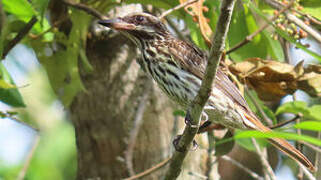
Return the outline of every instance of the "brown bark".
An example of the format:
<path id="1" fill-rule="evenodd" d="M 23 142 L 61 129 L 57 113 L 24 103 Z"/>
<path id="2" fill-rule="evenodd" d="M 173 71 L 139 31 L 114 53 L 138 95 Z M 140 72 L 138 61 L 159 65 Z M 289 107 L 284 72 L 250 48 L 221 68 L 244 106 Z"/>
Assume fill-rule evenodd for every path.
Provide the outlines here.
<path id="1" fill-rule="evenodd" d="M 86 88 L 86 92 L 79 94 L 74 101 L 71 108 L 72 114 L 72 118 L 76 131 L 78 154 L 78 179 L 98 178 L 105 179 L 118 179 L 130 176 L 122 159 L 127 148 L 127 143 L 136 113 L 140 99 L 145 92 L 144 85 L 147 80 L 135 61 L 135 49 L 133 45 L 126 40 L 123 36 L 117 35 L 110 39 L 97 41 L 91 39 L 88 43 L 87 54 L 89 59 L 95 70 L 92 74 L 86 75 L 82 75 L 83 82 Z M 134 169 L 137 173 L 148 168 L 169 156 L 170 137 L 171 137 L 170 131 L 173 123 L 172 110 L 168 104 L 166 98 L 153 89 L 148 99 L 143 117 L 144 122 L 142 126 L 137 140 L 133 157 Z M 149 178 L 157 179 L 160 173 L 154 173 Z"/>

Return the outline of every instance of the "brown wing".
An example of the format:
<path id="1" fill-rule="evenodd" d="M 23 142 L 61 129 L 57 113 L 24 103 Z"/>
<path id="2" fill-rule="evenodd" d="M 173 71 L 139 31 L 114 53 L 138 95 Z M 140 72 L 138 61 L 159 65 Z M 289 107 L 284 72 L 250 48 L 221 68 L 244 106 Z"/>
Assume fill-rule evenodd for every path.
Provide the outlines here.
<path id="1" fill-rule="evenodd" d="M 206 54 L 196 47 L 190 44 L 180 40 L 176 40 L 176 41 L 169 45 L 169 49 L 172 55 L 173 54 L 175 59 L 180 66 L 180 67 L 189 72 L 190 72 L 201 79 L 203 79 L 208 58 Z M 223 92 L 227 96 L 240 106 L 243 107 L 246 112 L 251 112 L 245 100 L 238 89 L 221 69 L 220 66 L 217 71 L 216 77 L 214 82 L 214 86 Z"/>

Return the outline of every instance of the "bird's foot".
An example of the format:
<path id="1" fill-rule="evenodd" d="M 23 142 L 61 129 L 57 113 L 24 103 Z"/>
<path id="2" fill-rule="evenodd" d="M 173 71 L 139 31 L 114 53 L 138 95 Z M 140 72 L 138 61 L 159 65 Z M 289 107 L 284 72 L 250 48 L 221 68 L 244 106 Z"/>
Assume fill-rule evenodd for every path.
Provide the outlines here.
<path id="1" fill-rule="evenodd" d="M 187 150 L 187 148 L 185 147 L 179 147 L 179 142 L 182 136 L 183 135 L 178 135 L 178 137 L 177 135 L 173 141 L 173 144 L 176 151 L 181 152 L 183 152 Z M 198 145 L 196 141 L 194 139 L 192 143 L 192 148 L 188 149 L 191 151 L 195 151 L 197 149 Z"/>
<path id="2" fill-rule="evenodd" d="M 185 124 L 193 128 L 197 128 L 197 125 L 192 124 L 191 117 L 188 111 L 187 112 L 187 113 L 185 117 Z"/>
<path id="3" fill-rule="evenodd" d="M 217 124 L 211 122 L 211 121 L 207 121 L 203 123 L 200 127 L 197 133 L 199 134 L 205 132 L 207 132 L 213 130 L 221 130 L 225 128 L 226 127 L 220 124 Z"/>

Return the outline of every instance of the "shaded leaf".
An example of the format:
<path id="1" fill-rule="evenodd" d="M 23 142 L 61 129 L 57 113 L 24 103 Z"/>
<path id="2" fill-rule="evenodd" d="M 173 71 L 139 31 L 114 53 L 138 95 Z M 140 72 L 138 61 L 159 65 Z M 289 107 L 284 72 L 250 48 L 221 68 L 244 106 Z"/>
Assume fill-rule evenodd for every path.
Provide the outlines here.
<path id="1" fill-rule="evenodd" d="M 217 156 L 221 156 L 227 154 L 233 149 L 235 142 L 233 139 L 231 141 L 225 142 L 227 143 L 216 145 L 215 143 L 215 155 Z M 220 140 L 227 140 L 232 138 L 233 136 L 234 135 L 230 132 L 232 131 L 227 131 L 223 138 Z"/>
<path id="2" fill-rule="evenodd" d="M 1 101 L 11 106 L 16 107 L 25 107 L 22 96 L 21 95 L 15 85 L 10 75 L 2 63 L 0 63 L 0 101 Z"/>

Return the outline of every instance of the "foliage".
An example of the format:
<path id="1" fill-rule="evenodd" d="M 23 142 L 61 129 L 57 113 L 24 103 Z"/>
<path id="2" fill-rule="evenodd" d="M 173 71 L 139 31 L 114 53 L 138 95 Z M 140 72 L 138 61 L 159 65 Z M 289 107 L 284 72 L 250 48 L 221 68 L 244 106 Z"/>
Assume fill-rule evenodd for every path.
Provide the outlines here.
<path id="1" fill-rule="evenodd" d="M 273 10 L 265 4 L 259 1 L 242 0 L 235 8 L 226 45 L 227 49 L 231 48 L 259 29 L 263 23 L 268 23 L 272 28 L 266 29 L 253 38 L 250 42 L 228 55 L 228 58 L 241 63 L 233 64 L 231 69 L 237 70 L 236 74 L 242 77 L 245 83 L 252 77 L 252 86 L 258 94 L 255 99 L 268 117 L 276 124 L 278 115 L 286 113 L 302 115 L 303 122 L 292 125 L 291 128 L 315 131 L 321 131 L 321 105 L 297 101 L 286 103 L 273 110 L 265 105 L 261 100 L 271 100 L 276 101 L 288 94 L 295 92 L 298 88 L 320 98 L 320 65 L 309 66 L 301 71 L 297 71 L 294 66 L 283 63 L 286 56 L 282 50 L 282 45 L 275 37 L 282 38 L 309 54 L 320 63 L 321 59 L 320 52 L 315 52 L 290 35 L 267 18 L 273 16 Z M 49 0 L 3 0 L 1 4 L 6 15 L 6 21 L 1 22 L 2 26 L 0 40 L 0 54 L 2 58 L 4 47 L 19 33 L 32 17 L 36 16 L 38 21 L 20 43 L 32 48 L 41 65 L 45 69 L 48 82 L 62 104 L 68 109 L 77 93 L 86 91 L 80 77 L 80 69 L 89 73 L 95 71 L 91 66 L 86 56 L 87 40 L 93 19 L 89 14 L 77 9 L 71 8 L 64 14 L 66 19 L 49 23 L 48 12 Z M 38 149 L 31 162 L 30 169 L 26 175 L 26 179 L 73 179 L 75 170 L 75 150 L 73 136 L 73 131 L 70 124 L 64 122 L 52 129 L 42 138 Z M 171 13 L 170 18 L 183 20 L 186 28 L 190 34 L 188 38 L 199 47 L 205 50 L 210 49 L 208 43 L 216 24 L 219 12 L 219 1 L 213 0 L 205 0 L 204 4 L 190 5 L 188 10 L 181 9 Z M 321 141 L 312 137 L 284 131 L 284 128 L 277 131 L 269 133 L 262 133 L 255 131 L 238 131 L 234 136 L 228 134 L 216 144 L 218 150 L 225 154 L 233 146 L 234 142 L 228 144 L 228 148 L 218 146 L 233 140 L 250 150 L 254 150 L 247 138 L 253 137 L 261 138 L 279 137 L 294 140 L 306 141 L 321 147 Z M 0 101 L 5 103 L 15 108 L 29 106 L 25 101 L 26 97 L 14 83 L 11 76 L 16 76 L 12 72 L 8 72 L 1 62 L 0 67 Z M 128 0 L 123 3 L 139 3 L 152 6 L 158 9 L 169 9 L 184 1 L 174 0 L 153 1 L 143 0 Z M 321 19 L 321 8 L 319 0 L 301 1 L 303 8 L 302 13 L 308 13 L 318 20 Z M 89 0 L 87 5 L 106 12 L 112 7 L 121 5 L 114 1 L 98 2 Z M 0 168 L 0 175 L 8 179 L 13 179 L 21 166 Z M 60 25 L 68 21 L 71 25 L 68 32 L 59 29 Z M 284 81 L 290 82 L 295 81 L 292 87 L 282 88 Z M 184 112 L 178 110 L 173 112 L 173 116 L 185 116 Z M 57 172 L 69 168 L 68 163 L 72 159 L 72 168 L 61 174 Z M 24 113 L 19 112 L 27 123 L 31 118 Z M 257 112 L 257 108 L 250 102 L 251 108 Z M 266 146 L 266 142 L 260 141 L 261 146 Z M 50 169 L 51 174 L 44 174 Z M 273 59 L 276 61 L 269 61 L 265 59 Z M 304 15 L 298 18 L 305 19 Z M 279 82 L 281 76 L 285 77 Z M 264 78 L 261 73 L 266 73 Z M 269 85 L 263 84 L 258 82 L 263 82 Z"/>

